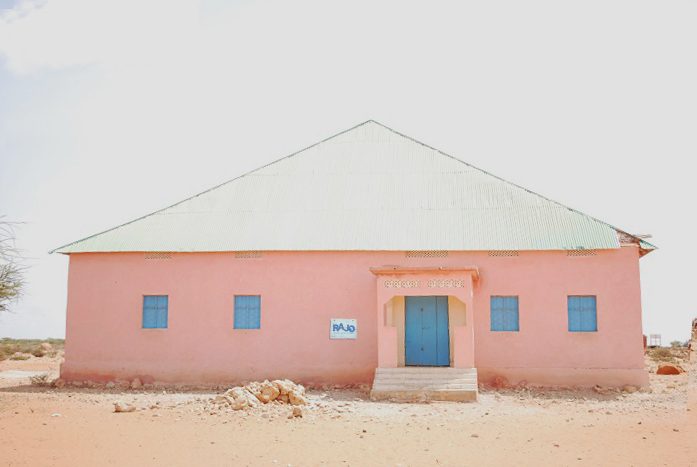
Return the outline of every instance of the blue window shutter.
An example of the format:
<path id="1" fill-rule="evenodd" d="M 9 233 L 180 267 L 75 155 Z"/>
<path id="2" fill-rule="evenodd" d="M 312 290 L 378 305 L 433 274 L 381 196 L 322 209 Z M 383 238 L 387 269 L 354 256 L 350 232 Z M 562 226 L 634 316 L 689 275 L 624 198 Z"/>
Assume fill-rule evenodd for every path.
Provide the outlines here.
<path id="1" fill-rule="evenodd" d="M 503 320 L 502 307 L 502 297 L 496 297 L 492 296 L 490 299 L 491 317 L 491 331 L 502 331 L 504 326 Z"/>
<path id="2" fill-rule="evenodd" d="M 519 331 L 519 312 L 518 308 L 519 304 L 517 296 L 492 296 L 490 299 L 491 321 L 491 331 Z"/>
<path id="3" fill-rule="evenodd" d="M 142 328 L 155 328 L 154 309 L 153 302 L 155 297 L 149 296 L 143 296 L 143 317 Z"/>
<path id="4" fill-rule="evenodd" d="M 582 330 L 580 308 L 580 302 L 579 297 L 575 296 L 568 296 L 568 330 L 572 332 L 579 332 Z"/>
<path id="5" fill-rule="evenodd" d="M 245 329 L 247 320 L 246 319 L 246 314 L 244 309 L 240 307 L 236 306 L 235 310 L 234 323 L 234 328 L 239 329 Z"/>
<path id="6" fill-rule="evenodd" d="M 239 312 L 240 322 L 238 327 L 242 329 L 246 329 L 249 328 L 249 324 L 248 313 L 246 307 L 241 306 L 239 310 Z"/>
<path id="7" fill-rule="evenodd" d="M 168 296 L 159 296 L 158 299 L 158 314 L 157 319 L 158 317 L 157 328 L 168 328 Z"/>
<path id="8" fill-rule="evenodd" d="M 260 296 L 241 296 L 235 296 L 234 325 L 234 329 L 260 329 Z"/>
<path id="9" fill-rule="evenodd" d="M 506 331 L 519 331 L 519 311 L 518 307 L 519 305 L 517 296 L 506 297 L 506 312 L 507 316 L 506 325 Z"/>
<path id="10" fill-rule="evenodd" d="M 597 331 L 597 321 L 596 300 L 596 296 L 588 296 L 586 297 L 582 297 L 582 326 L 585 331 L 592 332 Z"/>
<path id="11" fill-rule="evenodd" d="M 571 332 L 597 332 L 597 317 L 596 296 L 568 296 L 568 330 Z"/>
<path id="12" fill-rule="evenodd" d="M 166 329 L 168 326 L 168 296 L 143 296 L 143 320 L 142 327 L 148 329 Z"/>
<path id="13" fill-rule="evenodd" d="M 250 297 L 251 301 L 249 311 L 249 320 L 250 328 L 255 329 L 260 329 L 260 296 L 253 296 L 255 297 Z"/>

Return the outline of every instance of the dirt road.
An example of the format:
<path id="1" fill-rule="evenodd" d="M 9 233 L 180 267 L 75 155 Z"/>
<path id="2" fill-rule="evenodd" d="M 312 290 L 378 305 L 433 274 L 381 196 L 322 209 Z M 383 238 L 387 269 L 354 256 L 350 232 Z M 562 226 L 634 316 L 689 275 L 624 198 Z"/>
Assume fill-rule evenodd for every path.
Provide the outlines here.
<path id="1" fill-rule="evenodd" d="M 389 466 L 542 465 L 685 466 L 697 460 L 697 400 L 693 374 L 688 412 L 688 375 L 652 376 L 653 393 L 601 394 L 592 390 L 568 391 L 483 390 L 477 403 L 394 404 L 369 402 L 367 394 L 356 390 L 311 391 L 303 418 L 288 419 L 291 409 L 286 405 L 272 404 L 244 411 L 213 410 L 209 400 L 221 391 L 164 392 L 161 388 L 125 391 L 78 388 L 51 389 L 32 386 L 20 371 L 37 371 L 37 362 L 0 362 L 0 464 L 13 466 L 146 465 Z M 114 401 L 132 402 L 139 410 L 131 413 L 114 413 Z M 688 453 L 688 440 L 694 450 Z"/>

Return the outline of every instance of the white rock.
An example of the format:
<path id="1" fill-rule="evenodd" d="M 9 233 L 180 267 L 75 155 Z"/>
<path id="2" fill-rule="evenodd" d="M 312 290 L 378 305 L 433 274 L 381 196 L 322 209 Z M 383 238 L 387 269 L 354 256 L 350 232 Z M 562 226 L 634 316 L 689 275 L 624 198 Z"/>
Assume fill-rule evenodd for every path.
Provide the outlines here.
<path id="1" fill-rule="evenodd" d="M 290 404 L 294 406 L 305 405 L 307 404 L 306 400 L 300 392 L 295 390 L 291 390 L 288 394 Z"/>
<path id="2" fill-rule="evenodd" d="M 136 411 L 136 407 L 130 404 L 121 402 L 115 402 L 114 404 L 115 408 L 115 412 L 120 413 L 132 412 Z"/>

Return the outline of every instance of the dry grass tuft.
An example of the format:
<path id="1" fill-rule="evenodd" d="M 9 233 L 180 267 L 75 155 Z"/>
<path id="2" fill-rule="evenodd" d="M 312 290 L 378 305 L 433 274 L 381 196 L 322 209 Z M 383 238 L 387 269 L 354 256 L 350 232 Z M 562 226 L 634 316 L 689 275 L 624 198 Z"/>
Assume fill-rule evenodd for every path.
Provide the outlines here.
<path id="1" fill-rule="evenodd" d="M 16 360 L 14 361 L 23 360 L 27 360 L 31 357 L 29 355 L 23 354 L 15 354 L 10 357 L 10 360 Z"/>
<path id="2" fill-rule="evenodd" d="M 30 377 L 31 385 L 36 386 L 46 386 L 50 385 L 50 380 L 49 382 L 50 375 L 48 372 L 38 375 Z"/>
<path id="3" fill-rule="evenodd" d="M 683 360 L 687 359 L 688 353 L 686 348 L 676 348 L 658 347 L 650 351 L 649 356 L 653 361 L 658 362 L 674 362 Z"/>
<path id="4" fill-rule="evenodd" d="M 30 354 L 36 357 L 41 357 L 48 355 L 52 357 L 56 356 L 58 351 L 64 349 L 64 339 L 47 339 L 43 340 L 37 339 L 18 339 L 4 338 L 0 340 L 0 361 L 8 359 L 21 360 L 25 360 L 30 357 L 22 358 L 12 358 L 17 353 L 26 354 Z M 47 352 L 41 349 L 41 343 L 50 343 L 53 349 L 47 353 Z"/>

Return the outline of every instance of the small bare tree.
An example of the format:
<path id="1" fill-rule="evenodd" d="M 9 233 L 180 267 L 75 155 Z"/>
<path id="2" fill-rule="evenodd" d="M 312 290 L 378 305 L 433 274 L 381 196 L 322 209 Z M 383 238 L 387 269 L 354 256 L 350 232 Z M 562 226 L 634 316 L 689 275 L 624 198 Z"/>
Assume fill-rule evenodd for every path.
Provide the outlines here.
<path id="1" fill-rule="evenodd" d="M 9 311 L 12 302 L 18 300 L 22 295 L 25 283 L 24 278 L 25 267 L 22 264 L 23 256 L 16 246 L 15 239 L 15 229 L 16 223 L 5 221 L 3 216 L 0 216 L 0 314 L 5 311 Z"/>

